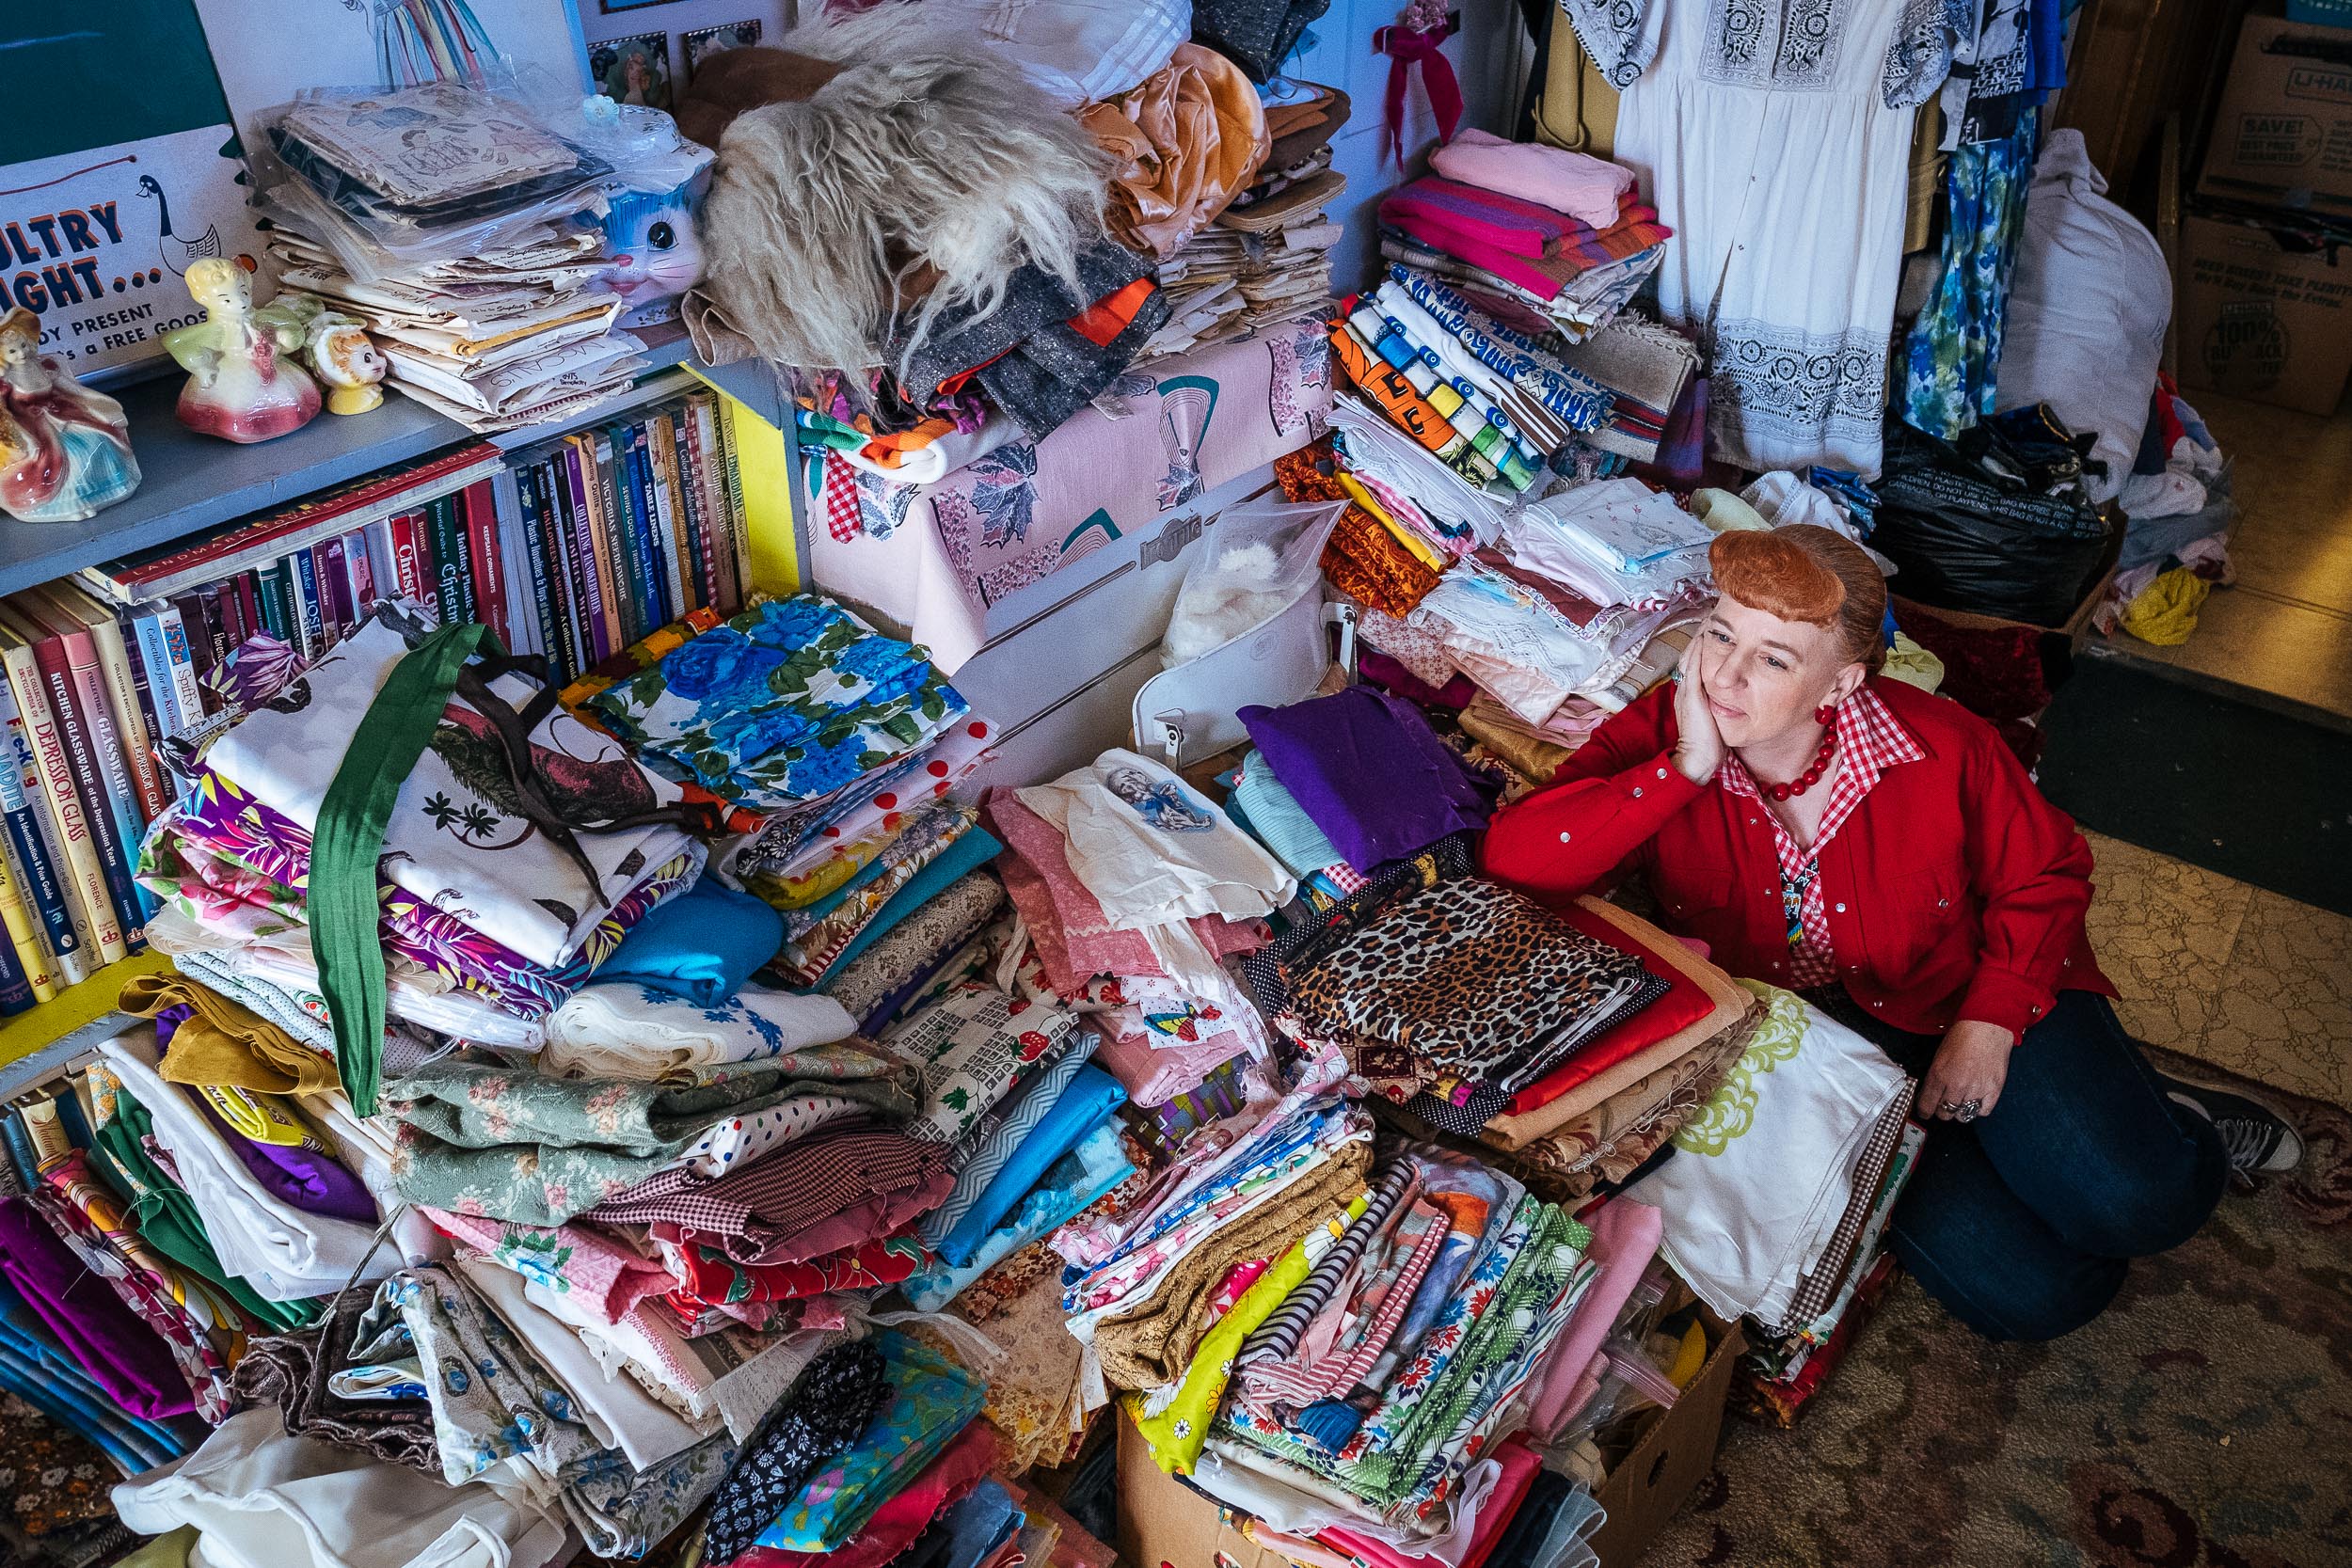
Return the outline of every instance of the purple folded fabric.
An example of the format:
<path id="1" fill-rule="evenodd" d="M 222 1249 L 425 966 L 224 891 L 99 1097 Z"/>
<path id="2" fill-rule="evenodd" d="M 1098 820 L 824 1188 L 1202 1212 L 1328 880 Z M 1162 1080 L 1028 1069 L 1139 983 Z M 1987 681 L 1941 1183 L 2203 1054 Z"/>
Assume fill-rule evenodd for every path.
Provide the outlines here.
<path id="1" fill-rule="evenodd" d="M 1279 781 L 1348 863 L 1361 872 L 1410 856 L 1453 832 L 1484 828 L 1492 813 L 1491 786 L 1472 774 L 1439 740 L 1419 710 L 1408 703 L 1368 687 L 1356 685 L 1332 695 L 1277 708 L 1245 706 L 1237 715 Z"/>
<path id="2" fill-rule="evenodd" d="M 189 1097 L 262 1188 L 294 1209 L 373 1226 L 379 1220 L 377 1205 L 359 1180 L 323 1149 L 309 1146 L 283 1146 L 252 1140 L 239 1132 L 199 1093 Z"/>
<path id="3" fill-rule="evenodd" d="M 0 1271 L 94 1381 L 130 1415 L 151 1419 L 194 1413 L 195 1399 L 162 1338 L 120 1300 L 109 1284 L 90 1271 L 24 1197 L 0 1199 Z"/>

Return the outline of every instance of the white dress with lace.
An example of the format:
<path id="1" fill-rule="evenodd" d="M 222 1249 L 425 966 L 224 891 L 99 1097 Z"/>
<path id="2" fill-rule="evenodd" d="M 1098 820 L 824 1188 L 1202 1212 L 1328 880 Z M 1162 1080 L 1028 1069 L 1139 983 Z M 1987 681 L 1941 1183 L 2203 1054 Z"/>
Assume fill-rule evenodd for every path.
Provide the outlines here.
<path id="1" fill-rule="evenodd" d="M 1623 93 L 1613 155 L 1636 172 L 1675 236 L 1659 275 L 1662 314 L 1698 335 L 1709 364 L 1709 449 L 1716 457 L 1759 470 L 1825 465 L 1877 475 L 1915 106 L 1936 92 L 1949 68 L 1952 31 L 1946 0 L 1560 0 L 1586 49 Z"/>

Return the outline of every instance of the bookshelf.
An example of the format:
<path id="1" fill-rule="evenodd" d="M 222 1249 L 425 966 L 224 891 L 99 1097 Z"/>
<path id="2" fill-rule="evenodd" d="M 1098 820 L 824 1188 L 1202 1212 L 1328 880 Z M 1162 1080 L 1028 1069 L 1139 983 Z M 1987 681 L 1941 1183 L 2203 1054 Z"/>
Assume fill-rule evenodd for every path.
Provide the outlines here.
<path id="1" fill-rule="evenodd" d="M 28 524 L 0 515 L 0 595 L 57 578 L 103 561 L 151 547 L 303 499 L 318 490 L 483 438 L 391 389 L 379 409 L 350 419 L 323 414 L 296 433 L 250 447 L 196 435 L 180 424 L 172 412 L 182 378 L 176 373 L 110 390 L 123 402 L 143 479 L 135 496 L 79 524 Z M 802 512 L 792 504 L 791 476 L 799 469 L 792 420 L 776 377 L 758 360 L 714 368 L 699 362 L 682 327 L 673 325 L 638 330 L 650 368 L 629 392 L 566 420 L 485 438 L 503 451 L 530 445 L 684 390 L 699 380 L 737 400 L 771 428 L 745 475 L 755 582 L 790 592 L 807 557 Z M 80 1053 L 129 1023 L 114 1006 L 124 979 L 169 964 L 151 950 L 106 966 L 46 1004 L 0 1022 L 0 1101 L 38 1084 Z"/>
<path id="2" fill-rule="evenodd" d="M 179 424 L 173 411 L 182 379 L 177 372 L 113 390 L 124 404 L 143 483 L 131 498 L 80 523 L 25 523 L 0 515 L 0 595 L 65 576 L 101 561 L 152 547 L 234 519 L 288 504 L 326 487 L 480 437 L 393 389 L 374 412 L 347 418 L 323 414 L 297 432 L 248 447 L 199 435 Z M 772 376 L 757 362 L 695 370 L 790 436 Z M 672 325 L 637 333 L 648 344 L 649 380 L 694 360 L 684 329 Z M 571 427 L 559 422 L 491 438 L 502 448 L 538 440 Z M 602 419 L 627 404 L 627 399 L 582 412 L 577 424 Z"/>
<path id="3" fill-rule="evenodd" d="M 0 1101 L 30 1087 L 71 1056 L 128 1025 L 129 1016 L 119 1013 L 116 1005 L 122 983 L 137 974 L 169 969 L 169 958 L 152 949 L 106 965 L 48 1002 L 0 1022 Z"/>

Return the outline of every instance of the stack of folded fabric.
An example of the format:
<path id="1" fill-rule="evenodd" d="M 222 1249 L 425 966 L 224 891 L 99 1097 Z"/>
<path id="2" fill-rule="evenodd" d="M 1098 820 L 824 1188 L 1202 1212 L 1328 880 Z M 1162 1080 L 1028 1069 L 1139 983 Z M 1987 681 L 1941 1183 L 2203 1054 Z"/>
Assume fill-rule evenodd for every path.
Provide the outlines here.
<path id="1" fill-rule="evenodd" d="M 608 265 L 599 233 L 577 221 L 617 189 L 677 190 L 710 160 L 668 131 L 668 148 L 649 154 L 632 150 L 626 171 L 586 147 L 584 115 L 561 136 L 554 122 L 496 93 L 449 81 L 361 97 L 324 95 L 289 105 L 269 126 L 272 150 L 288 173 L 262 194 L 273 221 L 272 251 L 288 283 L 350 310 L 379 334 L 395 387 L 477 432 L 507 431 L 576 412 L 623 389 L 645 365 L 640 341 L 613 328 L 625 301 L 596 281 Z"/>
<path id="2" fill-rule="evenodd" d="M 730 621 L 700 631 L 641 669 L 583 696 L 581 711 L 631 745 L 652 769 L 756 815 L 751 832 L 722 856 L 722 875 L 783 912 L 784 931 L 771 972 L 790 984 L 813 986 L 994 853 L 996 844 L 947 795 L 981 762 L 993 733 L 916 647 L 878 634 L 830 598 L 803 595 L 757 604 Z"/>
<path id="3" fill-rule="evenodd" d="M 1021 922 L 1021 934 L 1000 962 L 1025 994 L 1083 1012 L 1103 1037 L 1096 1057 L 1139 1108 L 1153 1108 L 1200 1088 L 1217 1068 L 1239 1057 L 1270 1058 L 1270 1041 L 1247 992 L 1223 967 L 1225 958 L 1253 951 L 1266 941 L 1262 918 L 1289 901 L 1297 888 L 1295 876 L 1175 774 L 1136 753 L 1116 750 L 1046 785 L 991 793 L 985 810 L 1008 850 L 997 866 Z"/>
<path id="4" fill-rule="evenodd" d="M 1734 1069 L 1756 1028 L 1761 1011 L 1735 983 L 1679 942 L 1615 906 L 1585 897 L 1562 915 L 1575 928 L 1632 958 L 1668 990 L 1649 1006 L 1609 1028 L 1552 1071 L 1528 1085 L 1473 1135 L 1500 1153 L 1502 1163 L 1543 1196 L 1565 1203 L 1580 1202 L 1597 1186 L 1621 1184 L 1664 1145 L 1718 1089 Z"/>
<path id="5" fill-rule="evenodd" d="M 1899 1101 L 1881 1118 L 1854 1166 L 1847 1206 L 1821 1257 L 1805 1271 L 1794 1299 L 1778 1323 L 1758 1324 L 1757 1341 L 1742 1362 L 1738 1380 L 1741 1399 L 1755 1412 L 1781 1425 L 1790 1425 L 1838 1364 L 1877 1305 L 1897 1267 L 1883 1243 L 1886 1223 L 1917 1162 L 1926 1132 L 1906 1118 L 1907 1103 Z"/>
<path id="6" fill-rule="evenodd" d="M 1597 428 L 1581 433 L 1580 440 L 1604 460 L 1600 471 L 1612 475 L 1625 464 L 1662 462 L 1661 451 L 1680 411 L 1687 414 L 1698 372 L 1698 350 L 1693 342 L 1646 316 L 1639 308 L 1628 308 L 1606 326 L 1558 351 L 1559 361 L 1604 388 L 1612 399 L 1607 418 Z"/>
<path id="7" fill-rule="evenodd" d="M 1383 254 L 1388 260 L 1442 277 L 1503 322 L 1533 334 L 1557 333 L 1573 343 L 1607 326 L 1661 262 L 1672 231 L 1658 223 L 1656 209 L 1640 199 L 1630 172 L 1590 157 L 1535 144 L 1487 144 L 1467 163 L 1450 155 L 1482 134 L 1470 132 L 1432 158 L 1437 172 L 1401 186 L 1379 205 Z M 1573 167 L 1566 184 L 1549 178 L 1554 166 Z M 1575 201 L 1573 212 L 1546 201 Z"/>
<path id="8" fill-rule="evenodd" d="M 1584 1227 L 1476 1159 L 1417 1145 L 1377 1146 L 1335 1058 L 1311 1060 L 1298 1086 L 1247 1133 L 1185 1164 L 1183 1178 L 1114 1226 L 1069 1226 L 1055 1242 L 1073 1266 L 1065 1307 L 1158 1463 L 1307 1550 L 1375 1560 L 1455 1555 L 1475 1537 L 1490 1549 L 1530 1491 L 1537 1465 L 1525 1449 L 1503 1443 L 1597 1274 Z"/>
<path id="9" fill-rule="evenodd" d="M 649 912 L 694 884 L 706 849 L 682 828 L 697 819 L 674 785 L 636 764 L 615 742 L 560 712 L 530 725 L 522 766 L 544 780 L 528 797 L 511 784 L 505 737 L 532 695 L 525 681 L 507 674 L 452 699 L 389 815 L 378 898 L 391 1015 L 459 1037 L 530 1047 L 536 1024 L 596 968 Z M 332 1043 L 309 928 L 312 843 L 344 753 L 376 693 L 432 628 L 398 605 L 388 604 L 316 668 L 225 732 L 205 755 L 193 787 L 161 817 L 142 857 L 141 879 L 170 906 L 158 943 L 209 987 L 232 982 L 283 1031 L 343 1060 L 343 1086 L 363 1114 L 373 1109 L 373 1081 L 352 1082 L 352 1059 L 417 1048 L 415 1034 Z M 646 825 L 576 836 L 566 823 L 633 821 Z"/>
<path id="10" fill-rule="evenodd" d="M 1561 360 L 1540 341 L 1492 318 L 1441 279 L 1428 273 L 1391 263 L 1375 293 L 1349 308 L 1343 328 L 1352 341 L 1343 351 L 1350 362 L 1369 355 L 1373 376 L 1358 383 L 1409 431 L 1425 424 L 1424 404 L 1468 440 L 1483 464 L 1438 453 L 1484 482 L 1492 467 L 1518 492 L 1534 483 L 1534 469 L 1568 447 L 1579 435 L 1600 428 L 1613 412 L 1610 390 Z M 1404 377 L 1412 397 L 1400 393 L 1379 364 Z"/>
<path id="11" fill-rule="evenodd" d="M 1867 1041 L 1789 992 L 1744 980 L 1737 983 L 1763 1002 L 1764 1011 L 1729 1078 L 1682 1126 L 1675 1144 L 1696 1158 L 1669 1159 L 1626 1190 L 1666 1215 L 1662 1252 L 1700 1298 L 1721 1317 L 1752 1316 L 1774 1337 L 1817 1320 L 1851 1278 L 1869 1214 L 1899 1148 L 1915 1085 Z"/>

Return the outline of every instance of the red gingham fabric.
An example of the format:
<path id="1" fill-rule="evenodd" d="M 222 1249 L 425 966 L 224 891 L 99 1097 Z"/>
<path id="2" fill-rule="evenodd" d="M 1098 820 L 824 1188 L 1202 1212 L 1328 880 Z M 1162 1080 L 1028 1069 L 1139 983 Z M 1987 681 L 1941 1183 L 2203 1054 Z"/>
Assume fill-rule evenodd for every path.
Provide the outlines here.
<path id="1" fill-rule="evenodd" d="M 834 542 L 846 544 L 858 535 L 863 528 L 855 469 L 836 452 L 828 450 L 824 454 L 821 485 L 827 531 Z"/>
<path id="2" fill-rule="evenodd" d="M 873 1195 L 922 1185 L 937 1168 L 945 1150 L 896 1132 L 866 1129 L 813 1134 L 782 1147 L 749 1166 L 740 1166 L 714 1180 L 677 1166 L 656 1174 L 589 1212 L 596 1221 L 646 1224 L 665 1222 L 717 1237 L 789 1234 L 834 1216 Z"/>
<path id="3" fill-rule="evenodd" d="M 1889 766 L 1924 759 L 1925 752 L 1867 685 L 1836 707 L 1835 726 L 1841 763 L 1813 845 L 1800 848 L 1777 817 L 1768 813 L 1784 886 L 1807 879 L 1801 907 L 1803 941 L 1790 954 L 1789 985 L 1800 989 L 1826 984 L 1836 978 L 1832 937 L 1821 882 L 1816 871 L 1819 855 Z M 1730 754 L 1716 774 L 1727 792 L 1762 802 L 1757 784 L 1736 754 Z"/>

